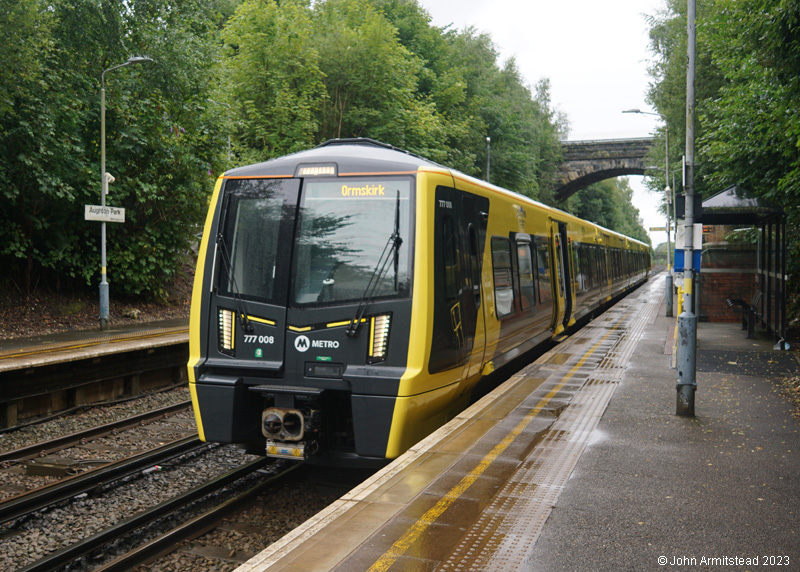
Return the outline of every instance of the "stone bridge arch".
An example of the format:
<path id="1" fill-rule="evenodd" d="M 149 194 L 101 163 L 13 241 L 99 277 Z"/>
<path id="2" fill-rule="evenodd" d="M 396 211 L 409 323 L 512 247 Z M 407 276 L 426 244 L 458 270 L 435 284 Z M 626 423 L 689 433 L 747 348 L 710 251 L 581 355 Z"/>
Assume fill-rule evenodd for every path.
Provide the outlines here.
<path id="1" fill-rule="evenodd" d="M 591 184 L 610 178 L 629 175 L 644 175 L 646 170 L 646 157 L 654 143 L 654 138 L 639 138 L 593 141 L 567 141 L 563 143 L 563 161 L 559 170 L 559 185 L 556 190 L 556 199 L 563 201 L 581 189 Z"/>

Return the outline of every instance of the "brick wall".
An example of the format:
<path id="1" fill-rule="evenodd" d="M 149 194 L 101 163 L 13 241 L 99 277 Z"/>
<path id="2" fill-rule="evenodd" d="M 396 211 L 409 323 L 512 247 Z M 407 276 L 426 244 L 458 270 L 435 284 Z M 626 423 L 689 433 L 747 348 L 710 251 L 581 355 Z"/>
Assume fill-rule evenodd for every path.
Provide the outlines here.
<path id="1" fill-rule="evenodd" d="M 737 322 L 741 320 L 741 311 L 728 308 L 726 298 L 739 298 L 750 304 L 758 285 L 757 267 L 758 263 L 757 244 L 727 243 L 725 239 L 732 227 L 712 226 L 711 233 L 705 233 L 701 266 L 700 305 L 700 318 L 712 322 Z"/>
<path id="2" fill-rule="evenodd" d="M 741 320 L 741 311 L 728 308 L 726 298 L 738 298 L 750 303 L 757 288 L 757 275 L 752 273 L 737 272 L 715 273 L 705 273 L 701 272 L 701 291 L 700 310 L 701 318 L 711 322 L 737 322 Z"/>

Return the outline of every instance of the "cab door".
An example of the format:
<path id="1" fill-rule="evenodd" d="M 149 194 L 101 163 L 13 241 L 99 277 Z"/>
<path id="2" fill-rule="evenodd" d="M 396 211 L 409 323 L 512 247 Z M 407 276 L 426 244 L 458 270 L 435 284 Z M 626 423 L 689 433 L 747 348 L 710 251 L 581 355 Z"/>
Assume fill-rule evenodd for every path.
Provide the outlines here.
<path id="1" fill-rule="evenodd" d="M 482 362 L 485 343 L 485 335 L 480 278 L 486 229 L 484 213 L 488 212 L 489 200 L 451 187 L 437 186 L 435 195 L 434 270 L 434 300 L 433 333 L 429 371 L 433 373 L 460 368 L 462 377 L 467 377 L 478 371 Z"/>
<path id="2" fill-rule="evenodd" d="M 278 372 L 284 368 L 284 348 L 287 324 L 286 320 L 293 228 L 300 183 L 298 179 L 235 179 L 226 181 L 223 201 L 212 258 L 207 264 L 212 270 L 207 330 L 209 339 L 207 365 L 215 367 L 247 367 Z"/>
<path id="3" fill-rule="evenodd" d="M 466 380 L 480 373 L 483 362 L 485 346 L 485 309 L 482 304 L 483 294 L 481 290 L 482 284 L 482 268 L 489 204 L 489 199 L 461 191 L 461 226 L 464 256 L 464 287 L 463 305 L 465 309 L 464 318 L 468 320 L 465 333 L 471 338 L 471 353 L 467 359 L 462 376 Z"/>
<path id="4" fill-rule="evenodd" d="M 566 224 L 558 221 L 551 221 L 551 227 L 552 261 L 552 282 L 554 306 L 554 315 L 553 328 L 554 334 L 559 334 L 564 331 L 565 327 L 569 322 L 572 310 L 572 297 L 569 276 L 569 260 Z"/>

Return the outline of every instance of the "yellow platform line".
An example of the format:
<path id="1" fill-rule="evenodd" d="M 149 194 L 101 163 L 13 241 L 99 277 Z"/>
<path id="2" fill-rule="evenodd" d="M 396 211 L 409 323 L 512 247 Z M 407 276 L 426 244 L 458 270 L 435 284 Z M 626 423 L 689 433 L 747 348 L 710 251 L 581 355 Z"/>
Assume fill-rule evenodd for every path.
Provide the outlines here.
<path id="1" fill-rule="evenodd" d="M 559 384 L 546 394 L 528 414 L 490 451 L 472 471 L 462 478 L 460 482 L 449 491 L 430 509 L 409 528 L 400 539 L 369 568 L 367 572 L 386 572 L 425 532 L 488 468 L 515 440 L 568 382 L 596 350 L 617 327 L 614 327 L 592 346 L 564 377 Z"/>

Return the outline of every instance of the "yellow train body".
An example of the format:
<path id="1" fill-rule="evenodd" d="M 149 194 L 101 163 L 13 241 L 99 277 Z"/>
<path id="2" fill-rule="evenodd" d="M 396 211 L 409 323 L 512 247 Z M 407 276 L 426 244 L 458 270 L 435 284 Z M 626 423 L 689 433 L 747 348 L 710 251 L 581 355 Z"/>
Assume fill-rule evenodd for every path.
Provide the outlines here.
<path id="1" fill-rule="evenodd" d="M 224 174 L 214 189 L 201 246 L 192 305 L 189 375 L 200 437 L 210 441 L 239 442 L 268 454 L 325 463 L 371 461 L 395 458 L 468 405 L 481 378 L 539 345 L 559 337 L 579 322 L 648 278 L 649 246 L 522 196 L 370 140 L 334 141 L 317 149 Z M 279 197 L 284 206 L 272 212 L 271 226 L 257 221 L 249 226 L 277 236 L 263 243 L 277 242 L 274 262 L 265 272 L 242 222 L 256 217 L 245 206 L 255 204 L 263 215 Z"/>

